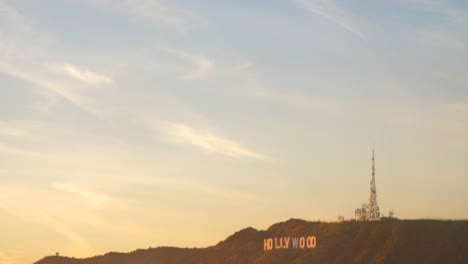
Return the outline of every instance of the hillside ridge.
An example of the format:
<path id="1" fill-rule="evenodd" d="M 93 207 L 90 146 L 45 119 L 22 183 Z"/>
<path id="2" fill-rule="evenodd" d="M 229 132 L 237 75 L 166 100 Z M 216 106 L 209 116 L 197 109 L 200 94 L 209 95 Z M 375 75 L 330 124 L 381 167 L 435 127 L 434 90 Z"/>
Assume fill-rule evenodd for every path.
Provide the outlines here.
<path id="1" fill-rule="evenodd" d="M 348 221 L 342 222 L 311 222 L 299 219 L 290 219 L 286 221 L 274 224 L 265 230 L 260 230 L 250 227 L 240 230 L 213 246 L 202 248 L 189 248 L 161 247 L 145 249 L 139 249 L 129 253 L 122 253 L 110 252 L 106 254 L 82 259 L 58 256 L 47 256 L 34 264 L 144 264 L 167 263 L 181 264 L 204 263 L 317 263 L 468 263 L 468 220 L 409 220 L 385 219 L 381 221 L 369 222 Z M 316 248 L 298 248 L 276 249 L 264 252 L 264 239 L 279 237 L 305 237 L 315 235 L 317 242 Z"/>

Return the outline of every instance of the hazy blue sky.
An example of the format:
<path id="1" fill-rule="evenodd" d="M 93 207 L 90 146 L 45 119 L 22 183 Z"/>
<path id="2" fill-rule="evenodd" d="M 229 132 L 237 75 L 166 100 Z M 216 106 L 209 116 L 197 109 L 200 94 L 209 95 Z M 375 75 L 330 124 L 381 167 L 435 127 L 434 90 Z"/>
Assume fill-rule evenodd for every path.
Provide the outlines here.
<path id="1" fill-rule="evenodd" d="M 200 247 L 214 244 L 237 230 L 248 226 L 263 229 L 276 222 L 292 218 L 334 221 L 339 213 L 349 219 L 354 216 L 354 208 L 369 200 L 372 144 L 376 149 L 376 169 L 378 201 L 383 213 L 393 208 L 398 218 L 468 218 L 468 1 L 410 0 L 337 1 L 313 0 L 249 1 L 89 0 L 0 0 L 0 264 L 29 263 L 57 251 L 64 255 L 80 257 L 161 245 Z"/>

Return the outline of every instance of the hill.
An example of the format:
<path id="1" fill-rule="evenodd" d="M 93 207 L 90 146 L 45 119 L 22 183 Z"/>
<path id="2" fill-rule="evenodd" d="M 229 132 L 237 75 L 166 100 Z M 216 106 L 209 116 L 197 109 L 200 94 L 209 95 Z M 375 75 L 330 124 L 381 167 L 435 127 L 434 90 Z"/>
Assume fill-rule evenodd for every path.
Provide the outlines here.
<path id="1" fill-rule="evenodd" d="M 376 222 L 362 222 L 350 221 L 337 223 L 310 222 L 294 219 L 275 224 L 263 232 L 249 227 L 239 231 L 212 247 L 198 249 L 163 247 L 136 251 L 129 253 L 108 253 L 104 255 L 83 259 L 79 259 L 57 256 L 46 257 L 34 264 L 146 264 L 169 263 L 183 264 L 196 263 L 335 263 L 427 263 L 468 263 L 468 221 L 408 220 L 388 219 Z M 302 236 L 315 236 L 317 241 L 316 248 L 303 249 L 297 248 L 264 250 L 264 239 L 278 237 L 300 237 Z"/>

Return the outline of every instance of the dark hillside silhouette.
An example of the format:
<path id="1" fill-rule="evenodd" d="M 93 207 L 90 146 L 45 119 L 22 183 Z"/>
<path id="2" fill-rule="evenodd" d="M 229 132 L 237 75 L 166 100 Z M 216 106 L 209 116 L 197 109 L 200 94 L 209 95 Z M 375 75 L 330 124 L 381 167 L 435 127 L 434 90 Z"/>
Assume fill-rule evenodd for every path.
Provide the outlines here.
<path id="1" fill-rule="evenodd" d="M 275 224 L 265 231 L 258 231 L 252 228 L 247 228 L 237 232 L 226 239 L 211 247 L 198 249 L 163 247 L 135 251 L 130 253 L 108 253 L 104 255 L 85 259 L 77 259 L 60 256 L 50 256 L 39 261 L 34 264 L 143 264 L 174 263 L 178 264 L 205 263 L 328 263 L 344 264 L 349 263 L 438 263 L 468 263 L 468 221 L 408 220 L 386 219 L 374 222 L 359 222 L 353 221 L 337 223 L 308 222 L 302 220 L 292 219 L 285 222 Z M 289 236 L 290 237 L 315 235 L 317 239 L 317 247 L 313 249 L 279 249 L 266 252 L 263 249 L 263 238 Z"/>

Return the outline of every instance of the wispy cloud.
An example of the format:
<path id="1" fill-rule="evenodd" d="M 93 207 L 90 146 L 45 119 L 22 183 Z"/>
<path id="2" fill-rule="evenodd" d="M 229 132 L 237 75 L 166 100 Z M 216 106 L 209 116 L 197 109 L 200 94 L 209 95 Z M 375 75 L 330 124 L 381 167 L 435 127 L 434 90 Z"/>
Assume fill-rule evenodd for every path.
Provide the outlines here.
<path id="1" fill-rule="evenodd" d="M 95 85 L 113 82 L 111 78 L 101 74 L 97 74 L 87 69 L 89 67 L 77 67 L 70 63 L 65 63 L 61 70 L 62 74 L 57 76 L 56 72 L 51 72 L 48 66 L 53 64 L 52 61 L 57 61 L 55 52 L 50 48 L 53 42 L 50 38 L 49 34 L 37 30 L 31 22 L 20 14 L 15 8 L 0 0 L 0 20 L 1 24 L 0 29 L 0 74 L 7 75 L 24 81 L 36 87 L 42 88 L 42 94 L 57 96 L 82 109 L 95 115 L 100 116 L 101 114 L 96 107 L 91 106 L 88 98 L 84 96 L 81 88 L 83 83 L 87 85 Z"/>
<path id="2" fill-rule="evenodd" d="M 353 34 L 363 39 L 364 39 L 364 35 L 359 31 L 355 25 L 355 21 L 354 16 L 336 4 L 334 0 L 291 0 L 300 5 L 307 11 L 311 13 L 319 16 L 328 20 L 332 22 Z"/>
<path id="3" fill-rule="evenodd" d="M 449 107 L 451 109 L 459 112 L 464 114 L 468 114 L 468 104 L 460 103 L 452 103 L 454 104 L 450 104 Z"/>
<path id="4" fill-rule="evenodd" d="M 0 73 L 2 73 L 10 76 L 27 82 L 35 86 L 42 88 L 51 93 L 59 96 L 76 106 L 80 108 L 97 116 L 101 116 L 101 112 L 87 102 L 86 98 L 74 89 L 72 84 L 62 80 L 56 79 L 50 76 L 43 72 L 39 71 L 31 71 L 25 67 L 0 62 Z"/>
<path id="5" fill-rule="evenodd" d="M 208 152 L 238 158 L 247 158 L 259 160 L 267 162 L 272 162 L 273 158 L 250 149 L 232 140 L 210 132 L 199 130 L 183 123 L 167 122 L 160 122 L 156 123 L 152 122 L 148 122 L 152 128 L 155 128 L 161 132 L 172 141 L 179 143 L 189 144 Z"/>
<path id="6" fill-rule="evenodd" d="M 464 35 L 468 26 L 468 9 L 450 2 L 451 1 L 435 0 L 385 0 L 388 2 L 409 10 L 427 15 L 431 15 L 432 19 L 429 20 L 425 19 L 416 25 L 409 31 L 408 35 L 410 39 L 415 39 L 423 47 L 430 47 L 444 49 L 451 52 L 455 51 L 467 52 L 465 51 L 468 47 Z"/>
<path id="7" fill-rule="evenodd" d="M 26 157 L 36 159 L 48 160 L 50 161 L 52 160 L 57 161 L 61 160 L 62 161 L 66 159 L 65 157 L 61 156 L 57 156 L 48 154 L 44 152 L 37 151 L 21 148 L 16 147 L 0 143 L 0 153 L 4 153 L 10 155 L 14 155 Z"/>
<path id="8" fill-rule="evenodd" d="M 308 110 L 319 110 L 336 108 L 338 105 L 336 101 L 329 100 L 322 98 L 306 96 L 301 94 L 275 90 L 264 87 L 256 86 L 244 91 L 246 95 L 261 98 L 280 104 L 287 105 Z"/>
<path id="9" fill-rule="evenodd" d="M 410 36 L 416 40 L 421 46 L 428 46 L 436 48 L 440 48 L 448 50 L 459 50 L 464 49 L 468 47 L 464 41 L 458 35 L 451 31 L 440 27 L 432 26 L 422 28 L 418 28 L 413 31 L 411 31 Z"/>
<path id="10" fill-rule="evenodd" d="M 75 245 L 73 246 L 79 247 L 87 251 L 91 251 L 90 250 L 89 244 L 77 233 L 73 231 L 65 225 L 52 216 L 47 213 L 22 203 L 14 200 L 0 193 L 0 204 L 8 208 L 13 212 L 22 216 L 38 221 L 51 227 L 68 239 Z"/>
<path id="11" fill-rule="evenodd" d="M 65 64 L 63 67 L 64 72 L 70 77 L 91 85 L 100 85 L 111 84 L 113 81 L 111 77 L 101 74 L 96 73 L 88 69 L 84 69 L 70 64 Z"/>
<path id="12" fill-rule="evenodd" d="M 7 29 L 2 27 L 8 27 L 11 23 L 15 23 L 16 25 L 12 29 L 13 31 L 17 31 L 26 32 L 31 31 L 33 27 L 30 21 L 19 13 L 16 9 L 9 5 L 6 1 L 2 0 L 0 0 L 0 22 L 2 22 L 0 25 L 0 29 L 8 30 Z"/>
<path id="13" fill-rule="evenodd" d="M 0 251 L 0 263 L 5 264 L 12 264 L 16 262 L 16 257 L 12 255 L 5 252 Z"/>
<path id="14" fill-rule="evenodd" d="M 256 64 L 252 61 L 248 61 L 243 63 L 233 66 L 233 70 L 246 70 L 251 68 Z"/>
<path id="15" fill-rule="evenodd" d="M 227 93 L 239 96 L 253 97 L 268 102 L 274 103 L 280 105 L 292 107 L 304 110 L 309 110 L 313 111 L 320 110 L 329 110 L 338 109 L 341 104 L 338 100 L 324 97 L 312 96 L 299 92 L 288 90 L 284 90 L 274 89 L 267 86 L 253 74 L 241 75 L 244 82 L 230 89 L 226 90 Z"/>
<path id="16" fill-rule="evenodd" d="M 182 32 L 190 29 L 194 21 L 200 20 L 200 16 L 196 15 L 190 10 L 179 5 L 174 4 L 172 1 L 154 0 L 87 0 L 87 2 L 95 6 L 106 8 L 125 15 L 135 20 L 150 23 L 157 25 L 162 25 Z"/>
<path id="17" fill-rule="evenodd" d="M 460 26 L 464 27 L 468 27 L 468 11 L 466 8 L 456 7 L 451 7 L 449 1 L 437 0 L 386 0 L 392 3 L 395 3 L 399 5 L 429 13 L 430 13 L 446 17 L 453 23 Z"/>
<path id="18" fill-rule="evenodd" d="M 181 78 L 183 79 L 187 79 L 191 80 L 200 79 L 206 76 L 210 72 L 212 71 L 215 63 L 215 61 L 204 56 L 186 51 L 169 48 L 166 48 L 161 50 L 175 55 L 179 58 L 189 63 L 191 68 L 195 67 L 195 69 L 191 70 L 183 75 Z"/>
<path id="19" fill-rule="evenodd" d="M 58 182 L 54 184 L 54 188 L 58 189 L 58 190 L 72 194 L 77 196 L 85 200 L 86 202 L 95 207 L 102 207 L 104 204 L 108 199 L 108 197 L 93 190 L 89 188 L 72 183 L 68 182 Z"/>
<path id="20" fill-rule="evenodd" d="M 29 137 L 30 135 L 29 131 L 25 128 L 11 122 L 8 122 L 0 121 L 0 136 L 6 136 L 20 138 Z"/>
<path id="21" fill-rule="evenodd" d="M 257 203 L 264 202 L 268 199 L 266 197 L 253 193 L 236 190 L 216 185 L 210 184 L 201 183 L 200 181 L 196 181 L 185 179 L 161 178 L 163 177 L 156 178 L 152 177 L 150 178 L 127 179 L 133 184 L 137 184 L 147 186 L 155 186 L 179 192 L 184 193 L 190 193 L 199 195 L 201 194 L 213 197 L 217 199 L 222 199 L 229 200 L 231 203 L 241 201 L 248 201 Z"/>

